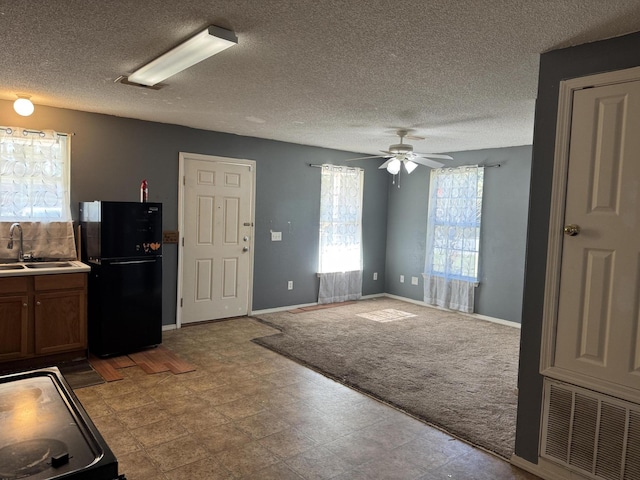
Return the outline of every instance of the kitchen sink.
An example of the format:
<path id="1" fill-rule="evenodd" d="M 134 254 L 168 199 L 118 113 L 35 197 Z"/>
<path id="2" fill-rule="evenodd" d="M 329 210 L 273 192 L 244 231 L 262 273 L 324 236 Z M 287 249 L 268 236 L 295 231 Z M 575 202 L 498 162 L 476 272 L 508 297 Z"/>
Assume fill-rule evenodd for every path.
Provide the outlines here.
<path id="1" fill-rule="evenodd" d="M 27 263 L 24 265 L 28 268 L 36 269 L 47 268 L 56 268 L 73 267 L 74 264 L 67 262 L 39 262 L 35 263 Z"/>
<path id="2" fill-rule="evenodd" d="M 60 273 L 73 273 L 86 272 L 90 271 L 90 267 L 78 261 L 62 260 L 51 259 L 46 261 L 30 259 L 26 262 L 0 261 L 0 278 L 18 276 L 23 276 L 44 275 Z"/>

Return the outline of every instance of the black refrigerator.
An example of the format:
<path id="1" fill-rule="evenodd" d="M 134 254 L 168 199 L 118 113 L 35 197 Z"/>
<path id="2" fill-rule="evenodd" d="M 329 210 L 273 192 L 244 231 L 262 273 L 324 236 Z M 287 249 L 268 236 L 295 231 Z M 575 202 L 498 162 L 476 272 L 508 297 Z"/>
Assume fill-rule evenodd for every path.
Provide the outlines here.
<path id="1" fill-rule="evenodd" d="M 82 260 L 91 266 L 88 285 L 88 328 L 90 353 L 102 357 L 129 353 L 160 344 L 162 340 L 162 203 L 95 201 L 79 203 Z"/>

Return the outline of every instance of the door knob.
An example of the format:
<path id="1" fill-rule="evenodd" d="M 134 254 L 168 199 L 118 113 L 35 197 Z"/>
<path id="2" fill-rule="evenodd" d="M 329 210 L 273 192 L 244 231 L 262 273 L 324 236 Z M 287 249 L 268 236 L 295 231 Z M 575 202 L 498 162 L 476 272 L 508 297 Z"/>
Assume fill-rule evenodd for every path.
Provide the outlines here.
<path id="1" fill-rule="evenodd" d="M 245 247 L 247 246 L 243 247 L 242 251 L 245 252 L 247 252 L 249 249 L 249 247 Z"/>
<path id="2" fill-rule="evenodd" d="M 563 230 L 566 235 L 571 236 L 575 236 L 579 234 L 581 230 L 579 225 L 574 224 L 570 224 L 565 226 Z"/>

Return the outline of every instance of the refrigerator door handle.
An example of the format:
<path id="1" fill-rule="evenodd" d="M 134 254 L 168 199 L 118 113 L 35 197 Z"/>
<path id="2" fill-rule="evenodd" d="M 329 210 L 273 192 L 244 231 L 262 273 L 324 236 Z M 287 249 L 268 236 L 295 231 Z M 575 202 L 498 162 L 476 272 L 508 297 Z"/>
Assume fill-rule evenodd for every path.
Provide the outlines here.
<path id="1" fill-rule="evenodd" d="M 124 265 L 135 264 L 152 263 L 157 261 L 157 259 L 147 259 L 145 260 L 140 260 L 124 261 L 120 261 L 110 262 L 111 265 Z"/>

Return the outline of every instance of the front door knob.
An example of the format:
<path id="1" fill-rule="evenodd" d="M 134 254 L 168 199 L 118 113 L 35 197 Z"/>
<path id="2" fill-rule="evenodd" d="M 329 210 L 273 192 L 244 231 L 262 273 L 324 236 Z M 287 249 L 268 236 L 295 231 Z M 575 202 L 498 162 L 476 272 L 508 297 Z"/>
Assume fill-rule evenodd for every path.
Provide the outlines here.
<path id="1" fill-rule="evenodd" d="M 574 224 L 570 224 L 565 226 L 563 230 L 566 235 L 571 236 L 575 236 L 579 234 L 581 230 L 579 225 Z"/>
<path id="2" fill-rule="evenodd" d="M 245 252 L 246 252 L 250 249 L 249 248 L 245 246 L 246 247 L 243 247 L 242 251 Z"/>

